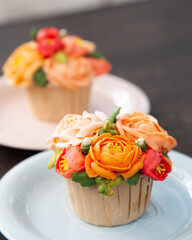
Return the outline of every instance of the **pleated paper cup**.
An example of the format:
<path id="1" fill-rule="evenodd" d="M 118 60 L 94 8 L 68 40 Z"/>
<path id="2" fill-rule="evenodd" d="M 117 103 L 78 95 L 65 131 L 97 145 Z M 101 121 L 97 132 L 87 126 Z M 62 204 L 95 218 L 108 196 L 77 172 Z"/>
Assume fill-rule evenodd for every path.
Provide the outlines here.
<path id="1" fill-rule="evenodd" d="M 148 205 L 150 198 L 153 180 L 145 176 L 141 176 L 136 186 L 130 186 L 125 182 L 115 187 L 113 187 L 114 193 L 112 196 L 107 196 L 97 193 L 97 185 L 90 187 L 81 187 L 79 183 L 75 183 L 70 179 L 66 179 L 66 182 L 68 193 L 72 207 L 76 215 L 82 220 L 86 222 L 94 225 L 105 226 L 112 226 L 123 225 L 133 221 L 140 217 L 145 211 Z"/>
<path id="2" fill-rule="evenodd" d="M 64 115 L 71 113 L 76 114 L 82 114 L 83 111 L 88 109 L 89 98 L 91 85 L 80 89 L 76 91 L 72 91 L 67 89 L 63 87 L 49 86 L 43 88 L 36 86 L 32 86 L 27 88 L 27 93 L 31 107 L 36 117 L 42 120 L 48 121 L 52 121 L 57 122 L 62 119 Z"/>

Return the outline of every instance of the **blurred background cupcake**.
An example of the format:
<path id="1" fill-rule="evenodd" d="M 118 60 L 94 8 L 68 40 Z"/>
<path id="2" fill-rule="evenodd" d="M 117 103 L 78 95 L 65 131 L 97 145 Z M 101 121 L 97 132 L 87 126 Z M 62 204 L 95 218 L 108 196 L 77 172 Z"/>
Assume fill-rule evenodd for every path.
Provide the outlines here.
<path id="1" fill-rule="evenodd" d="M 82 113 L 83 110 L 88 108 L 89 98 L 92 80 L 94 76 L 96 76 L 107 73 L 111 70 L 111 64 L 98 52 L 96 52 L 96 45 L 92 42 L 83 39 L 74 35 L 69 35 L 65 29 L 58 29 L 54 27 L 48 27 L 40 29 L 34 28 L 31 31 L 31 35 L 32 41 L 27 42 L 18 47 L 10 56 L 4 65 L 3 68 L 4 77 L 8 83 L 14 86 L 22 86 L 26 88 L 30 103 L 34 113 L 39 119 L 50 121 L 59 121 L 63 116 L 65 114 L 72 112 L 78 114 Z"/>

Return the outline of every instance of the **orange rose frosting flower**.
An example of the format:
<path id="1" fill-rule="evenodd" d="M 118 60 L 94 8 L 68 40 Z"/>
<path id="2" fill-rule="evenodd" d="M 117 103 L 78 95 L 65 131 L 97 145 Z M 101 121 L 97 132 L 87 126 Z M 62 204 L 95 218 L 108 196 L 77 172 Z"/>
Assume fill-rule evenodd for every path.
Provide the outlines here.
<path id="1" fill-rule="evenodd" d="M 87 173 L 89 177 L 95 177 L 100 176 L 104 178 L 114 180 L 117 176 L 119 174 L 126 178 L 130 178 L 135 174 L 141 169 L 143 168 L 143 160 L 145 155 L 142 151 L 141 148 L 136 145 L 125 137 L 118 135 L 112 137 L 109 133 L 107 133 L 93 139 L 92 140 L 92 145 L 90 148 L 89 153 L 86 157 L 85 162 L 85 168 Z"/>
<path id="2" fill-rule="evenodd" d="M 32 42 L 27 42 L 21 45 L 17 48 L 14 51 L 10 56 L 6 62 L 3 67 L 3 70 L 5 78 L 10 84 L 15 86 L 20 85 L 25 86 L 27 87 L 32 85 L 33 83 L 33 76 L 36 71 L 42 67 L 44 63 L 44 59 L 43 58 L 39 53 L 36 48 L 36 43 Z"/>
<path id="3" fill-rule="evenodd" d="M 177 143 L 176 141 L 173 137 L 169 136 L 167 132 L 163 128 L 159 126 L 157 119 L 150 115 L 142 115 L 144 114 L 137 112 L 132 113 L 134 114 L 124 114 L 117 116 L 116 126 L 120 134 L 127 137 L 129 140 L 134 141 L 138 139 L 139 138 L 143 138 L 148 146 L 153 149 L 156 150 L 167 153 L 168 152 L 174 147 L 178 144 Z"/>

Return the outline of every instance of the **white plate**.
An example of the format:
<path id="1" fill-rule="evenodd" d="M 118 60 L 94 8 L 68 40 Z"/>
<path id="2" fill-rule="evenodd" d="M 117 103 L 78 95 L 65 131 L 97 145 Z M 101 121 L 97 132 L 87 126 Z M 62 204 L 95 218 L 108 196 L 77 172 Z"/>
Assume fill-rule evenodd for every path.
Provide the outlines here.
<path id="1" fill-rule="evenodd" d="M 64 179 L 53 170 L 47 170 L 46 166 L 52 153 L 51 151 L 46 151 L 29 158 L 19 164 L 9 171 L 2 179 L 0 183 L 0 229 L 5 236 L 10 240 L 73 240 L 77 239 L 82 240 L 125 240 L 129 239 L 133 240 L 188 240 L 192 239 L 192 158 L 175 151 L 170 152 L 170 156 L 173 162 L 173 171 L 164 182 L 154 182 L 151 199 L 148 207 L 144 215 L 137 220 L 127 225 L 115 227 L 97 227 L 83 222 L 76 217 L 71 209 L 68 199 Z"/>
<path id="2" fill-rule="evenodd" d="M 21 88 L 16 88 L 8 86 L 4 81 L 0 81 L 0 144 L 23 149 L 42 150 L 47 149 L 46 144 L 46 140 L 54 131 L 57 125 L 58 124 L 38 120 L 32 113 L 26 96 L 25 89 Z M 89 111 L 92 112 L 99 110 L 109 114 L 116 105 L 122 107 L 122 111 L 126 112 L 139 111 L 145 114 L 149 113 L 150 109 L 150 103 L 148 98 L 142 90 L 133 84 L 127 81 L 112 75 L 108 74 L 97 77 L 98 78 L 94 79 L 92 92 L 90 102 Z"/>

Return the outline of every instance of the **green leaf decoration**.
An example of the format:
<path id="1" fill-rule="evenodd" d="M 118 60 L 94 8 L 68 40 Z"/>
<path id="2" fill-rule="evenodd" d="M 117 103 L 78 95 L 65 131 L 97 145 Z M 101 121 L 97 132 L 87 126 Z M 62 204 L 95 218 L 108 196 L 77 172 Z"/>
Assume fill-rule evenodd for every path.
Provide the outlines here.
<path id="1" fill-rule="evenodd" d="M 109 120 L 107 118 L 104 122 L 103 128 L 99 130 L 98 134 L 100 135 L 104 133 L 109 133 L 113 136 L 114 135 L 118 135 L 118 133 L 115 127 L 115 124 Z"/>
<path id="2" fill-rule="evenodd" d="M 62 51 L 58 51 L 53 55 L 53 59 L 57 61 L 57 62 L 66 63 L 67 61 L 67 55 Z"/>
<path id="3" fill-rule="evenodd" d="M 36 41 L 37 34 L 39 30 L 40 29 L 35 27 L 33 28 L 32 28 L 30 32 L 30 36 L 32 40 Z"/>
<path id="4" fill-rule="evenodd" d="M 85 56 L 89 57 L 100 58 L 105 58 L 101 53 L 97 52 L 92 52 L 94 53 L 90 53 Z"/>
<path id="5" fill-rule="evenodd" d="M 119 185 L 124 181 L 123 177 L 119 176 L 114 180 L 109 180 L 101 177 L 97 177 L 95 180 L 96 182 L 99 186 L 97 192 L 108 196 L 112 196 L 113 195 L 113 191 L 112 187 L 115 186 Z"/>
<path id="6" fill-rule="evenodd" d="M 116 119 L 116 117 L 119 113 L 121 108 L 120 107 L 116 107 L 112 112 L 108 118 L 106 119 L 112 122 L 113 123 L 115 123 Z"/>
<path id="7" fill-rule="evenodd" d="M 80 185 L 84 187 L 88 187 L 92 186 L 96 184 L 95 179 L 96 178 L 91 178 L 87 175 L 86 171 L 82 172 L 74 172 L 72 175 L 72 180 L 75 182 L 80 183 Z"/>
<path id="8" fill-rule="evenodd" d="M 42 68 L 40 69 L 33 75 L 33 79 L 36 85 L 40 86 L 41 87 L 45 87 L 48 83 L 48 79 L 47 81 L 46 76 L 43 69 Z"/>
<path id="9" fill-rule="evenodd" d="M 145 152 L 147 150 L 147 146 L 144 140 L 144 139 L 141 138 L 137 140 L 136 139 L 135 144 L 140 147 L 143 152 Z"/>
<path id="10" fill-rule="evenodd" d="M 137 172 L 136 174 L 131 177 L 127 179 L 124 180 L 128 183 L 128 184 L 132 186 L 132 185 L 136 186 L 139 180 L 141 174 L 139 173 L 141 172 Z"/>
<path id="11" fill-rule="evenodd" d="M 108 130 L 104 130 L 103 128 L 99 130 L 98 133 L 99 136 L 105 133 L 108 133 Z"/>
<path id="12" fill-rule="evenodd" d="M 163 156 L 168 159 L 170 159 L 168 155 L 167 154 L 162 152 Z"/>
<path id="13" fill-rule="evenodd" d="M 112 196 L 113 195 L 113 191 L 111 187 L 112 186 L 107 185 L 109 184 L 103 183 L 99 185 L 97 192 L 104 195 L 108 196 Z"/>
<path id="14" fill-rule="evenodd" d="M 115 125 L 116 117 L 119 113 L 120 111 L 120 107 L 116 107 L 112 112 L 110 115 L 104 122 L 103 128 L 99 130 L 98 134 L 100 135 L 104 133 L 109 133 L 113 136 L 114 135 L 118 135 L 118 131 L 116 129 Z"/>
<path id="15" fill-rule="evenodd" d="M 56 160 L 58 155 L 59 155 L 61 151 L 57 151 L 56 153 L 52 155 L 51 159 L 50 159 L 48 164 L 47 167 L 48 169 L 52 169 L 55 165 Z"/>
<path id="16" fill-rule="evenodd" d="M 82 152 L 85 156 L 88 155 L 90 147 L 91 147 L 92 143 L 91 142 L 87 144 L 84 144 L 82 141 L 81 146 L 81 150 Z"/>

